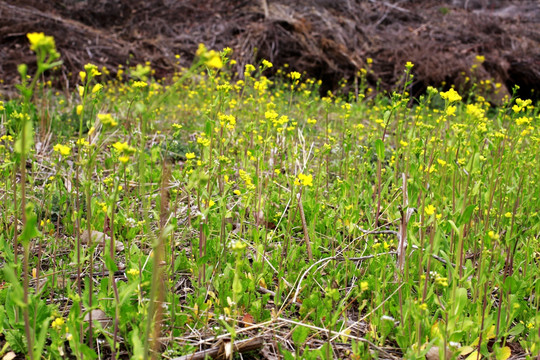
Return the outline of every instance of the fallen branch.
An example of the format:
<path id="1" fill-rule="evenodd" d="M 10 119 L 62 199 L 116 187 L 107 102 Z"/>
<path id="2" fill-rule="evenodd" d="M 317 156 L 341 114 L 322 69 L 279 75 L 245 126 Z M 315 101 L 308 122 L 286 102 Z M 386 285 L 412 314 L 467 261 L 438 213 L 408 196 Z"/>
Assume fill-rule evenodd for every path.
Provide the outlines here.
<path id="1" fill-rule="evenodd" d="M 261 336 L 249 339 L 236 341 L 232 345 L 230 341 L 224 340 L 220 341 L 217 346 L 204 350 L 172 359 L 173 360 L 203 360 L 208 358 L 217 359 L 226 359 L 228 354 L 231 350 L 234 352 L 243 353 L 259 349 L 264 346 L 264 340 Z"/>

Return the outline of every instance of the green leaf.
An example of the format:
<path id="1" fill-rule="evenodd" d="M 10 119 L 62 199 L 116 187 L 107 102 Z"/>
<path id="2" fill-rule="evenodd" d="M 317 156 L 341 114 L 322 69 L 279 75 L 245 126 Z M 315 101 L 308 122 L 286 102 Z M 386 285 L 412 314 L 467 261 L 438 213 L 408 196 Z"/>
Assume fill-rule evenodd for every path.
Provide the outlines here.
<path id="1" fill-rule="evenodd" d="M 496 359 L 499 360 L 506 360 L 512 355 L 511 350 L 509 347 L 506 346 L 502 348 L 497 350 L 496 353 Z"/>
<path id="2" fill-rule="evenodd" d="M 525 328 L 525 326 L 523 324 L 519 323 L 511 329 L 508 333 L 508 335 L 512 336 L 516 336 L 523 332 L 523 331 Z"/>
<path id="3" fill-rule="evenodd" d="M 37 217 L 35 213 L 33 204 L 29 203 L 26 208 L 26 223 L 21 234 L 20 240 L 23 245 L 28 244 L 31 239 L 42 234 L 38 231 L 37 222 Z"/>
<path id="4" fill-rule="evenodd" d="M 476 206 L 476 204 L 472 204 L 467 207 L 466 208 L 463 213 L 460 217 L 458 221 L 458 223 L 460 226 L 469 222 L 474 210 Z"/>
<path id="5" fill-rule="evenodd" d="M 385 151 L 384 143 L 381 139 L 377 139 L 375 142 L 375 146 L 377 154 L 378 159 L 381 161 L 385 160 L 384 159 Z"/>
<path id="6" fill-rule="evenodd" d="M 294 329 L 294 330 L 292 334 L 292 338 L 295 344 L 304 344 L 305 340 L 306 340 L 308 335 L 309 335 L 309 328 L 303 326 L 299 326 Z"/>
<path id="7" fill-rule="evenodd" d="M 386 110 L 383 116 L 383 117 L 385 124 L 388 121 L 391 115 L 391 111 L 390 110 Z"/>
<path id="8" fill-rule="evenodd" d="M 24 152 L 25 154 L 29 152 L 33 144 L 34 139 L 33 138 L 33 126 L 32 121 L 27 119 L 23 120 L 23 129 L 22 129 L 15 143 L 14 148 L 16 152 L 20 154 Z M 22 142 L 24 136 L 24 149 Z"/>
<path id="9" fill-rule="evenodd" d="M 243 289 L 242 284 L 239 277 L 238 273 L 235 273 L 235 274 L 232 287 L 235 294 L 239 294 L 241 293 Z"/>

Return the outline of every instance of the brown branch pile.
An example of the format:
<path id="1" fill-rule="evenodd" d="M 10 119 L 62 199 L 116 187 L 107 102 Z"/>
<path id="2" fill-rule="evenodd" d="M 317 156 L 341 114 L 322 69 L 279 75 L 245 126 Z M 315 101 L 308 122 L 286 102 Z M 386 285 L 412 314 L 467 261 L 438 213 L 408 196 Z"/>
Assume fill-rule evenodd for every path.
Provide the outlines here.
<path id="1" fill-rule="evenodd" d="M 22 62 L 30 63 L 33 59 L 25 37 L 26 32 L 42 31 L 55 37 L 64 62 L 62 70 L 62 81 L 75 81 L 75 76 L 85 63 L 91 62 L 114 71 L 118 64 L 134 64 L 150 61 L 158 77 L 169 75 L 179 67 L 174 54 L 181 54 L 180 65 L 189 65 L 200 42 L 215 50 L 230 46 L 238 63 L 238 73 L 242 73 L 242 66 L 266 58 L 278 66 L 288 64 L 294 69 L 323 80 L 325 89 L 335 89 L 342 78 L 351 79 L 370 57 L 374 60 L 369 78 L 371 85 L 379 84 L 382 89 L 390 89 L 400 81 L 406 61 L 415 63 L 413 91 L 417 96 L 428 85 L 463 84 L 477 55 L 485 55 L 486 61 L 477 69 L 476 76 L 482 79 L 491 79 L 502 84 L 504 94 L 517 83 L 525 95 L 538 94 L 540 81 L 540 7 L 536 1 L 480 0 L 458 1 L 308 0 L 289 1 L 281 0 L 185 0 L 181 1 L 165 0 L 93 0 L 44 2 L 37 0 L 0 0 L 0 78 L 11 84 L 17 81 L 17 65 Z"/>

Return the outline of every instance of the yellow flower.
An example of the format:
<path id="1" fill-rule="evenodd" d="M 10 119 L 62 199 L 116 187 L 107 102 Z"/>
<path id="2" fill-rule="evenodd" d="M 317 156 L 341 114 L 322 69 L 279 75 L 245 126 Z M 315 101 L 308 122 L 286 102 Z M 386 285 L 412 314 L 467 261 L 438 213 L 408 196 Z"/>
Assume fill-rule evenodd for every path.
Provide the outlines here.
<path id="1" fill-rule="evenodd" d="M 446 161 L 441 159 L 437 159 L 437 161 L 441 166 L 445 166 L 447 163 Z"/>
<path id="2" fill-rule="evenodd" d="M 210 51 L 210 56 L 211 56 L 205 63 L 208 67 L 213 68 L 219 69 L 223 67 L 223 63 L 219 54 L 213 51 Z"/>
<path id="3" fill-rule="evenodd" d="M 124 164 L 128 162 L 129 160 L 129 156 L 122 155 L 124 156 L 121 156 L 118 158 L 120 162 Z"/>
<path id="4" fill-rule="evenodd" d="M 488 236 L 493 240 L 498 240 L 500 237 L 500 235 L 491 230 L 491 231 L 488 232 Z"/>
<path id="5" fill-rule="evenodd" d="M 104 85 L 97 83 L 99 84 L 95 84 L 92 89 L 92 93 L 96 93 L 102 90 L 103 86 Z"/>
<path id="6" fill-rule="evenodd" d="M 360 287 L 361 291 L 365 291 L 368 290 L 369 286 L 368 282 L 367 281 L 363 281 L 360 283 Z"/>
<path id="7" fill-rule="evenodd" d="M 85 71 L 81 71 L 80 70 L 79 75 L 81 79 L 81 83 L 82 82 L 84 83 L 85 80 L 87 75 Z"/>
<path id="8" fill-rule="evenodd" d="M 77 115 L 81 115 L 81 114 L 83 110 L 83 105 L 79 105 L 76 107 L 76 111 Z"/>
<path id="9" fill-rule="evenodd" d="M 67 156 L 70 154 L 71 150 L 72 149 L 68 146 L 67 146 L 60 144 L 56 144 L 53 148 L 54 151 L 58 152 L 63 156 Z"/>
<path id="10" fill-rule="evenodd" d="M 269 61 L 265 59 L 263 59 L 262 62 L 263 67 L 265 68 L 269 68 L 273 67 L 273 64 Z"/>
<path id="11" fill-rule="evenodd" d="M 135 268 L 131 269 L 127 271 L 128 275 L 134 276 L 138 276 L 140 272 L 139 271 L 138 269 L 133 269 Z"/>
<path id="12" fill-rule="evenodd" d="M 186 153 L 186 155 L 185 153 L 186 159 L 190 160 L 195 158 L 196 157 L 195 153 L 191 152 L 190 153 Z"/>
<path id="13" fill-rule="evenodd" d="M 27 33 L 27 37 L 30 43 L 30 50 L 37 51 L 38 49 L 42 49 L 46 51 L 55 50 L 55 41 L 53 37 L 44 35 L 44 33 Z"/>
<path id="14" fill-rule="evenodd" d="M 302 75 L 298 72 L 294 71 L 290 73 L 289 72 L 289 77 L 293 80 L 299 80 L 301 76 Z"/>
<path id="15" fill-rule="evenodd" d="M 131 154 L 135 152 L 135 148 L 134 148 L 127 144 L 127 142 L 121 143 L 123 142 L 117 142 L 112 145 L 115 150 L 120 153 L 127 154 Z"/>
<path id="16" fill-rule="evenodd" d="M 117 126 L 118 124 L 118 122 L 111 116 L 113 115 L 106 113 L 108 114 L 98 114 L 97 116 L 99 120 L 100 120 L 102 124 L 111 126 L 112 127 Z"/>
<path id="17" fill-rule="evenodd" d="M 63 326 L 65 322 L 64 319 L 59 317 L 60 318 L 56 318 L 51 324 L 51 327 L 54 329 L 59 329 Z"/>
<path id="18" fill-rule="evenodd" d="M 313 178 L 311 174 L 307 175 L 300 173 L 298 176 L 298 178 L 296 184 L 298 185 L 309 186 L 313 186 Z"/>
<path id="19" fill-rule="evenodd" d="M 408 146 L 408 142 L 401 140 L 400 139 L 400 143 L 402 147 L 406 147 Z"/>
<path id="20" fill-rule="evenodd" d="M 428 205 L 428 206 L 424 208 L 424 211 L 426 215 L 430 216 L 434 214 L 436 209 L 433 205 L 429 204 L 431 205 Z"/>
<path id="21" fill-rule="evenodd" d="M 133 83 L 133 87 L 136 88 L 143 88 L 148 86 L 149 85 L 145 82 L 141 81 L 136 81 Z"/>
<path id="22" fill-rule="evenodd" d="M 446 110 L 446 115 L 449 116 L 455 116 L 456 110 L 456 106 L 448 106 Z"/>
<path id="23" fill-rule="evenodd" d="M 408 61 L 407 61 L 405 65 L 405 67 L 407 71 L 411 69 L 413 69 L 411 68 L 415 65 L 412 62 Z"/>
<path id="24" fill-rule="evenodd" d="M 462 100 L 462 97 L 452 88 L 446 92 L 440 92 L 440 95 L 442 99 L 446 100 L 450 103 L 456 102 Z"/>

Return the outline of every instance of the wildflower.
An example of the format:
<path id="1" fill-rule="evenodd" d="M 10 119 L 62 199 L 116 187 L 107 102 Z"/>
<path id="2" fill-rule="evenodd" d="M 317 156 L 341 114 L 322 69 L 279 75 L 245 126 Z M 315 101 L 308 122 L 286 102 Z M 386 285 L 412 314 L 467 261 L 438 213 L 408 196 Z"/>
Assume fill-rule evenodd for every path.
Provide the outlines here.
<path id="1" fill-rule="evenodd" d="M 462 100 L 462 97 L 452 88 L 446 92 L 441 92 L 440 94 L 442 99 L 447 100 L 448 100 L 449 103 L 457 102 Z"/>
<path id="2" fill-rule="evenodd" d="M 273 64 L 269 61 L 265 59 L 263 59 L 262 62 L 262 64 L 265 69 L 268 68 L 269 68 L 273 67 Z"/>
<path id="3" fill-rule="evenodd" d="M 289 77 L 293 80 L 299 80 L 301 76 L 302 75 L 298 72 L 294 71 L 290 73 L 289 72 Z"/>
<path id="4" fill-rule="evenodd" d="M 241 193 L 240 190 L 237 189 L 233 191 L 234 194 L 238 196 L 242 194 Z"/>
<path id="5" fill-rule="evenodd" d="M 127 271 L 128 275 L 134 276 L 138 276 L 140 273 L 141 272 L 137 269 L 133 268 Z"/>
<path id="6" fill-rule="evenodd" d="M 83 105 L 79 105 L 76 107 L 76 111 L 77 115 L 81 115 L 81 114 L 83 110 Z"/>
<path id="7" fill-rule="evenodd" d="M 447 163 L 446 161 L 441 159 L 437 159 L 437 161 L 440 165 L 444 167 Z"/>
<path id="8" fill-rule="evenodd" d="M 446 113 L 447 116 L 455 116 L 456 110 L 456 106 L 448 106 L 445 113 Z"/>
<path id="9" fill-rule="evenodd" d="M 135 152 L 135 148 L 134 148 L 127 144 L 127 142 L 121 143 L 122 142 L 117 142 L 112 145 L 115 150 L 120 153 L 129 154 L 131 154 Z"/>
<path id="10" fill-rule="evenodd" d="M 512 213 L 510 212 L 506 212 L 505 215 L 506 218 L 511 218 L 512 217 Z"/>
<path id="11" fill-rule="evenodd" d="M 143 88 L 148 86 L 148 84 L 146 82 L 142 81 L 136 81 L 133 83 L 133 87 L 136 88 Z"/>
<path id="12" fill-rule="evenodd" d="M 363 281 L 360 283 L 360 287 L 361 291 L 365 291 L 368 290 L 369 286 L 368 282 L 367 281 Z"/>
<path id="13" fill-rule="evenodd" d="M 122 155 L 124 156 L 120 156 L 118 159 L 121 163 L 126 164 L 129 160 L 129 156 L 128 156 Z"/>
<path id="14" fill-rule="evenodd" d="M 88 141 L 87 140 L 83 138 L 79 138 L 76 142 L 77 145 L 80 146 L 86 146 L 90 145 Z"/>
<path id="15" fill-rule="evenodd" d="M 434 214 L 436 209 L 433 205 L 429 204 L 431 205 L 428 205 L 428 206 L 424 208 L 424 211 L 426 215 L 430 216 Z"/>
<path id="16" fill-rule="evenodd" d="M 307 175 L 300 173 L 295 181 L 296 186 L 297 185 L 308 186 L 313 186 L 313 177 L 311 174 Z"/>
<path id="17" fill-rule="evenodd" d="M 40 49 L 46 52 L 52 51 L 56 52 L 55 47 L 55 41 L 53 37 L 44 35 L 44 33 L 27 33 L 27 37 L 30 43 L 30 49 L 37 52 Z"/>
<path id="18" fill-rule="evenodd" d="M 408 142 L 401 140 L 400 139 L 400 144 L 402 147 L 406 147 L 408 146 Z"/>
<path id="19" fill-rule="evenodd" d="M 63 156 L 67 156 L 70 154 L 71 150 L 72 149 L 68 146 L 60 144 L 56 144 L 53 148 L 54 151 L 58 152 Z"/>
<path id="20" fill-rule="evenodd" d="M 232 250 L 239 251 L 245 248 L 246 246 L 242 241 L 238 240 L 239 241 L 234 241 L 231 246 Z"/>
<path id="21" fill-rule="evenodd" d="M 98 83 L 94 85 L 91 92 L 93 93 L 97 93 L 101 91 L 103 89 L 103 85 Z"/>
<path id="22" fill-rule="evenodd" d="M 54 329 L 60 329 L 65 323 L 64 319 L 59 317 L 52 322 L 51 327 Z"/>
<path id="23" fill-rule="evenodd" d="M 316 124 L 317 122 L 317 120 L 315 119 L 308 118 L 307 121 L 308 124 Z"/>
<path id="24" fill-rule="evenodd" d="M 426 311 L 428 309 L 428 305 L 425 303 L 423 303 L 419 305 L 419 309 L 423 311 Z"/>
<path id="25" fill-rule="evenodd" d="M 118 124 L 118 122 L 111 116 L 113 115 L 106 113 L 108 114 L 98 114 L 97 116 L 103 125 L 107 125 L 113 127 L 117 126 Z"/>
<path id="26" fill-rule="evenodd" d="M 498 240 L 500 237 L 500 235 L 496 233 L 492 230 L 488 232 L 488 236 L 493 240 Z"/>
<path id="27" fill-rule="evenodd" d="M 218 53 L 212 50 L 212 51 L 209 52 L 209 56 L 210 56 L 206 62 L 205 63 L 208 67 L 212 68 L 219 69 L 223 67 L 223 63 Z"/>
<path id="28" fill-rule="evenodd" d="M 83 66 L 87 74 L 91 77 L 93 77 L 101 75 L 101 72 L 99 72 L 97 66 L 93 64 L 89 63 Z"/>
<path id="29" fill-rule="evenodd" d="M 412 62 L 408 61 L 407 61 L 405 65 L 406 70 L 408 71 L 415 65 Z"/>

